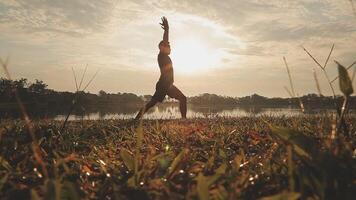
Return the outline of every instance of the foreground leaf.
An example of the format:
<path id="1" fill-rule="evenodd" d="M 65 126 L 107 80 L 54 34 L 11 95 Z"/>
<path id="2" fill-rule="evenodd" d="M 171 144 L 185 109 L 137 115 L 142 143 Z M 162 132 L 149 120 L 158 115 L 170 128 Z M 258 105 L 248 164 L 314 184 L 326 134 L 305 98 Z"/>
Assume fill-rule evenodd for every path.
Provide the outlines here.
<path id="1" fill-rule="evenodd" d="M 225 163 L 223 164 L 217 169 L 216 168 L 215 174 L 207 178 L 209 179 L 207 181 L 209 186 L 213 184 L 224 174 L 225 174 L 225 173 L 227 166 Z"/>
<path id="2" fill-rule="evenodd" d="M 271 126 L 270 124 L 270 128 L 273 134 L 277 135 L 280 138 L 287 142 L 291 143 L 294 149 L 298 155 L 306 157 L 310 159 L 312 159 L 312 155 L 316 152 L 317 145 L 316 141 L 312 138 L 298 131 L 286 128 Z"/>
<path id="3" fill-rule="evenodd" d="M 123 148 L 120 152 L 120 156 L 124 162 L 125 166 L 131 171 L 133 171 L 135 166 L 135 162 L 134 158 L 128 150 L 124 149 Z"/>
<path id="4" fill-rule="evenodd" d="M 197 189 L 198 195 L 200 200 L 208 200 L 209 198 L 209 187 L 208 183 L 206 179 L 208 179 L 201 173 L 200 172 L 197 178 Z"/>
<path id="5" fill-rule="evenodd" d="M 199 197 L 199 199 L 204 200 L 210 199 L 209 198 L 209 187 L 217 181 L 225 172 L 227 167 L 226 163 L 223 163 L 219 168 L 215 170 L 215 174 L 211 176 L 205 176 L 201 173 L 199 173 L 197 179 L 197 189 Z"/>
<path id="6" fill-rule="evenodd" d="M 0 166 L 1 166 L 8 170 L 9 171 L 13 170 L 12 169 L 11 165 L 2 157 L 0 155 Z"/>
<path id="7" fill-rule="evenodd" d="M 341 63 L 335 62 L 338 64 L 339 82 L 340 89 L 342 93 L 346 96 L 350 96 L 353 92 L 352 82 L 347 71 L 345 67 L 340 64 Z"/>
<path id="8" fill-rule="evenodd" d="M 168 176 L 171 176 L 172 174 L 176 169 L 184 157 L 184 156 L 187 152 L 187 149 L 183 149 L 174 159 L 168 171 Z"/>
<path id="9" fill-rule="evenodd" d="M 41 199 L 36 190 L 32 189 L 31 190 L 31 200 L 41 200 Z"/>
<path id="10" fill-rule="evenodd" d="M 1 191 L 4 185 L 7 181 L 9 175 L 7 174 L 5 174 L 0 180 L 0 191 Z"/>
<path id="11" fill-rule="evenodd" d="M 80 195 L 79 194 L 78 189 L 74 183 L 73 182 L 65 181 L 63 184 L 63 192 L 67 193 L 66 194 L 66 197 L 71 200 L 78 200 L 80 199 Z"/>
<path id="12" fill-rule="evenodd" d="M 300 197 L 300 193 L 290 192 L 286 193 L 285 192 L 271 196 L 262 198 L 261 200 L 296 200 Z"/>
<path id="13" fill-rule="evenodd" d="M 55 185 L 54 181 L 50 180 L 49 179 L 46 183 L 45 190 L 46 190 L 44 195 L 44 199 L 49 200 L 56 200 L 56 194 Z"/>

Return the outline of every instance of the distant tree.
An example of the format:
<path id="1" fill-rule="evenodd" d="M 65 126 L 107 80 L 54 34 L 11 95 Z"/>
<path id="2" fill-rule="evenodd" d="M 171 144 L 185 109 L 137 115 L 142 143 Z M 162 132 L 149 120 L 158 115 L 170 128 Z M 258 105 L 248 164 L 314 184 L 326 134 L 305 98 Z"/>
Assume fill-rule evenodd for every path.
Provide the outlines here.
<path id="1" fill-rule="evenodd" d="M 12 81 L 7 79 L 1 78 L 0 81 L 0 94 L 3 94 L 9 92 L 7 91 L 11 91 L 13 83 Z"/>
<path id="2" fill-rule="evenodd" d="M 231 97 L 221 96 L 214 94 L 205 93 L 198 96 L 190 97 L 189 100 L 190 103 L 199 105 L 230 105 L 237 104 L 237 100 L 236 99 Z"/>
<path id="3" fill-rule="evenodd" d="M 0 81 L 0 99 L 3 101 L 11 101 L 12 96 L 13 92 L 13 81 L 7 79 L 1 78 Z"/>
<path id="4" fill-rule="evenodd" d="M 108 94 L 103 90 L 100 90 L 99 93 L 98 93 L 100 97 L 102 97 Z"/>
<path id="5" fill-rule="evenodd" d="M 143 95 L 144 102 L 145 101 L 149 101 L 152 97 L 152 95 Z"/>
<path id="6" fill-rule="evenodd" d="M 28 88 L 31 93 L 38 94 L 45 94 L 45 92 L 47 88 L 48 85 L 46 84 L 42 81 L 36 79 L 34 84 L 33 82 L 29 87 L 30 88 Z"/>
<path id="7" fill-rule="evenodd" d="M 21 90 L 26 89 L 28 86 L 28 82 L 26 81 L 29 81 L 25 78 L 21 78 L 21 79 L 13 81 L 13 83 L 16 89 Z"/>

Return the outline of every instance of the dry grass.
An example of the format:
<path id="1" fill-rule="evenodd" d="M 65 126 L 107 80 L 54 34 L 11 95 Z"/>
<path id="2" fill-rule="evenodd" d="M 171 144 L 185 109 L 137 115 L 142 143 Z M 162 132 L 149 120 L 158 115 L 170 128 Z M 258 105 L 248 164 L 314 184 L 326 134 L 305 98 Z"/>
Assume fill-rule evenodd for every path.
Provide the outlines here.
<path id="1" fill-rule="evenodd" d="M 100 121 L 68 122 L 65 132 L 59 133 L 61 123 L 54 121 L 34 121 L 34 128 L 49 174 L 49 178 L 43 177 L 43 171 L 37 163 L 31 151 L 32 140 L 28 134 L 23 121 L 3 121 L 0 126 L 1 135 L 0 198 L 9 199 L 13 198 L 22 199 L 41 197 L 45 199 L 75 199 L 79 198 L 92 199 L 209 199 L 254 199 L 275 194 L 288 196 L 319 197 L 328 193 L 324 191 L 310 191 L 310 187 L 300 181 L 308 180 L 298 170 L 309 167 L 304 158 L 298 154 L 295 148 L 287 150 L 289 145 L 271 132 L 277 125 L 297 130 L 315 140 L 322 151 L 327 153 L 328 144 L 319 141 L 329 141 L 332 119 L 327 116 L 306 116 L 302 117 L 253 117 L 179 120 L 143 121 L 142 125 L 128 125 L 128 121 Z M 356 118 L 347 118 L 353 140 L 343 142 L 346 159 L 341 153 L 337 154 L 341 164 L 354 163 L 350 156 L 355 145 Z M 340 170 L 348 175 L 340 178 L 346 182 L 355 177 L 354 168 Z M 322 172 L 328 166 L 318 166 Z M 344 198 L 349 197 L 345 187 Z M 268 124 L 274 124 L 270 128 Z"/>

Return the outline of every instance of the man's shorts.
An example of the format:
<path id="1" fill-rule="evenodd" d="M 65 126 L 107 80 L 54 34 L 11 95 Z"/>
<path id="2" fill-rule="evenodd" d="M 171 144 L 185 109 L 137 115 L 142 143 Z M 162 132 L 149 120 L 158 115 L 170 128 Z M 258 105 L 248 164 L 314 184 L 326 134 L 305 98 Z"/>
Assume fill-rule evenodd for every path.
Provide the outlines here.
<path id="1" fill-rule="evenodd" d="M 156 90 L 153 96 L 152 95 L 152 99 L 157 100 L 155 101 L 161 102 L 163 101 L 166 95 L 167 95 L 172 98 L 179 99 L 182 97 L 184 97 L 184 95 L 176 86 L 167 84 L 163 84 L 162 82 L 157 82 L 156 86 Z"/>

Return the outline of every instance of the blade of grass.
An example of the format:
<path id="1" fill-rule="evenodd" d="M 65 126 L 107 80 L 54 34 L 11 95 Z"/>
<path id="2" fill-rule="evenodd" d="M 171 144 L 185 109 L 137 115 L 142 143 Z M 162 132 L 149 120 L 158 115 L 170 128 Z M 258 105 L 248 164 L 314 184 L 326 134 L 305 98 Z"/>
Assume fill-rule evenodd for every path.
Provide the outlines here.
<path id="1" fill-rule="evenodd" d="M 325 69 L 326 68 L 323 68 L 319 62 L 311 55 L 307 49 L 302 46 L 303 50 L 310 56 L 308 57 L 311 57 L 314 62 L 321 68 L 328 82 L 332 92 L 334 99 L 336 98 L 335 90 L 334 89 L 331 82 L 329 77 Z M 331 53 L 332 51 L 330 51 L 330 55 Z M 332 49 L 333 50 L 333 46 Z M 325 63 L 327 63 L 326 61 Z"/>
<path id="2" fill-rule="evenodd" d="M 79 86 L 79 91 L 81 88 L 81 86 L 83 82 L 83 80 L 85 76 L 88 66 L 87 64 L 84 71 L 85 72 L 83 72 L 81 80 Z"/>
<path id="3" fill-rule="evenodd" d="M 290 96 L 291 97 L 293 98 L 293 96 L 291 92 L 286 85 L 285 87 L 284 85 L 284 88 Z"/>
<path id="4" fill-rule="evenodd" d="M 84 78 L 85 72 L 86 74 L 87 67 L 86 67 L 84 72 L 83 75 L 81 82 L 79 86 L 79 90 L 75 93 L 73 99 L 72 98 L 72 103 L 70 108 L 65 119 L 61 128 L 60 131 L 61 132 L 63 131 L 65 127 L 70 115 L 74 108 L 76 104 L 77 99 L 79 95 L 79 91 L 81 87 L 82 81 Z M 96 73 L 95 73 L 87 84 L 82 91 L 85 91 L 87 88 L 89 86 L 96 76 L 98 74 L 99 70 L 97 70 Z"/>
<path id="5" fill-rule="evenodd" d="M 136 145 L 134 161 L 134 167 L 135 185 L 138 185 L 139 181 L 139 168 L 141 156 L 141 152 L 143 140 L 144 139 L 143 132 L 142 122 L 141 120 L 138 129 L 137 127 L 136 134 Z"/>
<path id="6" fill-rule="evenodd" d="M 356 64 L 356 61 L 354 62 L 346 68 L 348 70 Z M 333 83 L 335 81 L 340 77 L 338 76 L 336 76 L 331 82 Z"/>
<path id="7" fill-rule="evenodd" d="M 288 145 L 287 148 L 287 156 L 288 170 L 288 174 L 289 190 L 290 192 L 294 192 L 295 191 L 295 187 L 294 172 L 293 154 L 292 150 L 293 150 L 291 145 Z"/>
<path id="8" fill-rule="evenodd" d="M 334 48 L 334 43 L 331 48 L 330 52 L 324 64 L 323 69 L 325 69 L 327 64 L 328 64 L 328 62 L 332 53 Z"/>
<path id="9" fill-rule="evenodd" d="M 287 87 L 285 87 L 285 88 L 290 95 L 291 93 L 291 95 L 294 99 L 295 97 L 298 98 L 298 99 L 300 106 L 302 112 L 304 113 L 305 111 L 304 106 L 302 101 L 298 95 L 298 94 L 296 95 L 294 88 L 294 87 L 291 74 L 285 57 L 283 57 L 284 62 L 288 73 L 290 84 L 292 92 L 289 91 Z"/>
<path id="10" fill-rule="evenodd" d="M 37 137 L 36 139 L 34 128 L 26 109 L 20 97 L 18 90 L 14 87 L 15 98 L 18 105 L 22 114 L 27 128 L 29 133 L 32 140 L 33 141 L 31 146 L 32 148 L 33 154 L 37 162 L 41 167 L 43 172 L 46 179 L 48 178 L 48 172 L 45 164 L 43 160 L 42 154 L 38 142 Z M 0 63 L 5 72 L 6 75 L 9 80 L 12 80 L 11 76 L 8 70 L 8 68 L 9 58 L 7 57 L 4 63 L 0 57 Z"/>
<path id="11" fill-rule="evenodd" d="M 356 72 L 356 68 L 354 68 L 354 69 L 351 81 L 352 81 L 352 84 L 355 78 Z"/>
<path id="12" fill-rule="evenodd" d="M 345 113 L 346 113 L 348 109 L 347 108 L 350 96 L 353 92 L 352 82 L 348 73 L 347 69 L 338 62 L 336 61 L 334 62 L 338 65 L 339 79 L 339 86 L 341 91 L 344 95 L 344 101 L 341 110 L 340 119 L 338 127 L 338 130 L 343 129 L 345 135 L 349 135 L 348 128 L 344 119 Z"/>
<path id="13" fill-rule="evenodd" d="M 315 69 L 313 67 L 313 74 L 316 85 L 318 92 L 319 96 L 323 95 L 322 94 L 319 82 L 317 76 Z"/>
<path id="14" fill-rule="evenodd" d="M 73 67 L 72 66 L 72 71 L 74 78 L 74 79 L 76 86 L 76 90 L 78 93 L 79 89 L 77 81 L 76 74 Z"/>
<path id="15" fill-rule="evenodd" d="M 100 70 L 98 69 L 95 74 L 94 74 L 90 80 L 87 84 L 82 91 L 85 91 L 94 79 L 97 75 Z"/>
<path id="16" fill-rule="evenodd" d="M 289 80 L 290 84 L 293 97 L 295 97 L 295 93 L 293 84 L 291 75 L 288 64 L 287 63 L 286 59 L 287 58 L 283 57 L 284 62 L 286 67 L 289 78 Z"/>
<path id="17" fill-rule="evenodd" d="M 310 52 L 305 48 L 302 46 L 303 50 L 308 54 L 310 58 L 314 59 L 313 60 L 320 68 L 324 70 L 324 69 L 320 63 L 310 54 L 312 53 L 308 53 Z"/>

